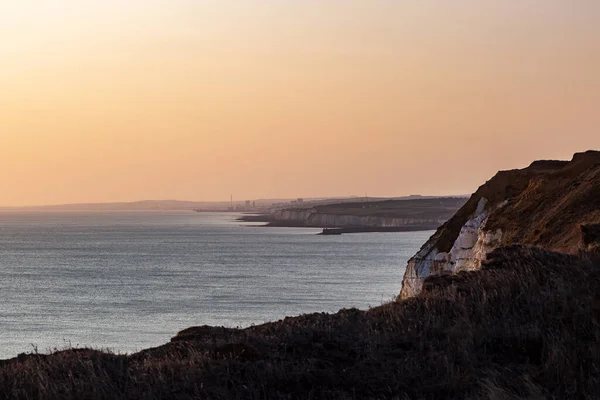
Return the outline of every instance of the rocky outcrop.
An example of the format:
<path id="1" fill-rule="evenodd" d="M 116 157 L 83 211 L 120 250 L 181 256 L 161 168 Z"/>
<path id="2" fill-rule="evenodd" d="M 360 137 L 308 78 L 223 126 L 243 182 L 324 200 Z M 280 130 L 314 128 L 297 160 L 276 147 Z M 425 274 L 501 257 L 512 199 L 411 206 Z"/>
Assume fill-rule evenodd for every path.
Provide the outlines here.
<path id="1" fill-rule="evenodd" d="M 403 299 L 419 294 L 424 281 L 428 276 L 448 274 L 479 269 L 489 253 L 498 247 L 514 244 L 529 244 L 560 252 L 573 253 L 593 245 L 595 240 L 596 224 L 600 223 L 600 152 L 591 151 L 576 154 L 570 162 L 560 161 L 536 161 L 525 169 L 500 172 L 476 191 L 465 205 L 447 222 L 441 227 L 408 263 L 405 273 L 399 298 Z"/>

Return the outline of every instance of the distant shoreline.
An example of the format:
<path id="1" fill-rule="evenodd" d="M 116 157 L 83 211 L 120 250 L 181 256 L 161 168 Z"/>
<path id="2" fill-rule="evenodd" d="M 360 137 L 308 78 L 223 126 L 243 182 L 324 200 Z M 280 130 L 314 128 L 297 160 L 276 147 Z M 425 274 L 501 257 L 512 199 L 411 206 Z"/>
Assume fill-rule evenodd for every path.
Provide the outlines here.
<path id="1" fill-rule="evenodd" d="M 322 234 L 327 235 L 337 235 L 351 233 L 389 232 L 410 232 L 435 230 L 449 219 L 467 200 L 463 198 L 447 197 L 445 198 L 435 198 L 352 202 L 321 205 L 305 205 L 265 212 L 241 215 L 237 220 L 242 222 L 255 223 L 264 223 L 266 227 L 307 228 L 325 229 Z"/>
<path id="2" fill-rule="evenodd" d="M 439 224 L 435 223 L 425 224 L 414 224 L 398 227 L 370 227 L 366 226 L 340 227 L 331 227 L 307 225 L 300 221 L 275 221 L 267 214 L 244 215 L 236 219 L 235 221 L 253 223 L 265 223 L 258 227 L 273 228 L 271 227 L 288 228 L 300 228 L 327 229 L 330 234 L 372 233 L 410 232 L 427 231 L 438 229 Z"/>

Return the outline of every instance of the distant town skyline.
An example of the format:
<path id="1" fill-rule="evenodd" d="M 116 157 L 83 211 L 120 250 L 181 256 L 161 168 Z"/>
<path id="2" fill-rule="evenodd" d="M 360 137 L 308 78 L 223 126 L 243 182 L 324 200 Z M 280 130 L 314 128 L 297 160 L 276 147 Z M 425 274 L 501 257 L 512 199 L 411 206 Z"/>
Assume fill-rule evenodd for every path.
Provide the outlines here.
<path id="1" fill-rule="evenodd" d="M 499 169 L 523 168 L 533 159 L 570 159 L 573 153 L 600 147 L 600 1 L 563 2 L 540 0 L 489 2 L 473 0 L 407 2 L 387 0 L 226 1 L 154 0 L 57 1 L 26 0 L 0 4 L 0 206 L 114 202 L 169 198 L 201 201 L 227 200 L 233 191 L 239 199 L 349 196 L 368 192 L 370 196 L 449 195 L 471 193 Z"/>

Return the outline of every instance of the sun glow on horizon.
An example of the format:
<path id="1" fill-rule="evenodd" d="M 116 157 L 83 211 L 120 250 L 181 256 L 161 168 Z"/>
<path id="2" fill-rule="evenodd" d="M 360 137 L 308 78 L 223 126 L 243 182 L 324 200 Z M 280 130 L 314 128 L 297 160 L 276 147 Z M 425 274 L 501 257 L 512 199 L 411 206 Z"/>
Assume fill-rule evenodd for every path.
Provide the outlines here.
<path id="1" fill-rule="evenodd" d="M 223 200 L 233 192 L 245 198 L 335 196 L 361 194 L 384 195 L 469 193 L 497 170 L 524 166 L 536 158 L 569 158 L 574 152 L 600 147 L 600 24 L 600 2 L 587 0 L 574 3 L 534 0 L 494 3 L 471 0 L 406 2 L 386 0 L 362 1 L 202 1 L 180 0 L 120 1 L 27 0 L 0 4 L 0 206 L 173 198 L 195 200 Z"/>

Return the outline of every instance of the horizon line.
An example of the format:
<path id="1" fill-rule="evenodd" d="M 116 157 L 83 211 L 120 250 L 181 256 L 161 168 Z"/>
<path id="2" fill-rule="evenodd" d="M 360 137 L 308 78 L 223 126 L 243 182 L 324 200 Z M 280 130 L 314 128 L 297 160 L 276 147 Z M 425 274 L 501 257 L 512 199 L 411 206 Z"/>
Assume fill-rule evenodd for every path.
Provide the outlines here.
<path id="1" fill-rule="evenodd" d="M 168 202 L 179 203 L 187 203 L 208 204 L 223 203 L 230 204 L 232 200 L 190 200 L 168 199 L 144 199 L 142 200 L 123 201 L 87 202 L 61 203 L 47 204 L 21 205 L 0 205 L 0 209 L 27 209 L 40 208 L 63 207 L 86 206 L 119 205 L 129 205 L 145 203 L 164 203 Z M 247 201 L 291 201 L 301 199 L 310 201 L 323 200 L 333 200 L 337 199 L 341 200 L 348 199 L 398 199 L 414 197 L 435 198 L 460 197 L 468 197 L 472 194 L 457 194 L 431 195 L 409 194 L 411 195 L 391 196 L 359 196 L 355 195 L 339 196 L 303 197 L 282 197 L 249 199 L 239 200 L 234 200 L 233 203 L 244 203 Z"/>

